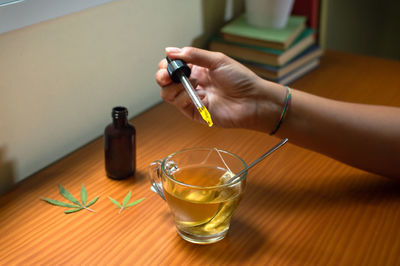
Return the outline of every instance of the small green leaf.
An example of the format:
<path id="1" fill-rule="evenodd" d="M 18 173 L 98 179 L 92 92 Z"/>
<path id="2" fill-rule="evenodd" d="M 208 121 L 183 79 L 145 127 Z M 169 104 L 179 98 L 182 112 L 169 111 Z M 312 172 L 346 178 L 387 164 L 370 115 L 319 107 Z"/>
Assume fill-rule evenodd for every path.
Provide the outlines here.
<path id="1" fill-rule="evenodd" d="M 126 205 L 126 207 L 130 207 L 135 205 L 143 201 L 144 200 L 146 199 L 144 198 L 137 200 Z"/>
<path id="2" fill-rule="evenodd" d="M 81 206 L 77 206 L 72 204 L 59 201 L 47 198 L 42 197 L 41 199 L 53 205 L 62 207 L 75 208 L 79 207 Z"/>
<path id="3" fill-rule="evenodd" d="M 84 184 L 82 184 L 81 192 L 80 193 L 82 205 L 84 206 L 86 205 L 87 197 L 87 192 L 84 186 Z"/>
<path id="4" fill-rule="evenodd" d="M 80 206 L 82 206 L 80 202 L 71 194 L 63 187 L 59 184 L 60 193 L 63 197 L 72 202 Z"/>
<path id="5" fill-rule="evenodd" d="M 108 197 L 111 201 L 113 203 L 119 207 L 120 208 L 122 208 L 121 204 L 117 201 L 109 196 Z"/>
<path id="6" fill-rule="evenodd" d="M 131 197 L 131 191 L 132 193 L 131 189 L 129 192 L 125 197 L 123 201 L 122 207 L 125 208 L 123 207 L 127 207 L 126 206 L 129 201 Z"/>
<path id="7" fill-rule="evenodd" d="M 73 213 L 79 211 L 83 209 L 84 208 L 80 207 L 78 208 L 72 209 L 64 211 L 65 214 L 68 214 Z"/>
<path id="8" fill-rule="evenodd" d="M 95 203 L 99 198 L 99 196 L 98 196 L 95 198 L 86 205 L 85 207 L 89 207 Z"/>

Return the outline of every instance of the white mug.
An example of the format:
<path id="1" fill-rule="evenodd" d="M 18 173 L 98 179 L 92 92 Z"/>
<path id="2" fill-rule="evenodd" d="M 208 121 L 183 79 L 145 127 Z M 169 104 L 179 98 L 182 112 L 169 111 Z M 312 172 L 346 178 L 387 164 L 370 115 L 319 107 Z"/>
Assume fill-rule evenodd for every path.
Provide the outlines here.
<path id="1" fill-rule="evenodd" d="M 246 0 L 245 3 L 247 19 L 248 24 L 258 27 L 273 28 L 277 28 L 277 29 L 285 27 L 293 7 L 294 0 Z"/>

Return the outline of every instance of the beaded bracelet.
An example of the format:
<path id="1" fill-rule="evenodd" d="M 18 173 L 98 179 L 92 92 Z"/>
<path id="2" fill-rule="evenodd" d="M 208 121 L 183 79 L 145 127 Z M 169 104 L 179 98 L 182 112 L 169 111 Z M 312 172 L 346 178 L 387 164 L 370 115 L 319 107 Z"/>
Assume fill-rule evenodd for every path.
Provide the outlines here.
<path id="1" fill-rule="evenodd" d="M 281 125 L 286 115 L 287 111 L 288 108 L 290 103 L 291 97 L 291 91 L 289 87 L 287 86 L 285 86 L 286 90 L 286 94 L 285 103 L 283 109 L 281 113 L 280 118 L 275 127 L 271 132 L 270 135 L 274 135 L 277 132 Z"/>

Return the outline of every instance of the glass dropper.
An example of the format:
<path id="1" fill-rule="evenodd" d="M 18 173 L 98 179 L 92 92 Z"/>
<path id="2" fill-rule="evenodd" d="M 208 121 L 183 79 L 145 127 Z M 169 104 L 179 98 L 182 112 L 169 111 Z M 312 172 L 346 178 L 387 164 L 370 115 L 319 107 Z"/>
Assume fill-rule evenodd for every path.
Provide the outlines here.
<path id="1" fill-rule="evenodd" d="M 166 57 L 168 64 L 167 70 L 172 80 L 177 83 L 181 82 L 192 101 L 199 112 L 204 121 L 207 123 L 210 128 L 213 124 L 210 114 L 207 109 L 202 102 L 199 97 L 195 90 L 191 84 L 188 78 L 191 74 L 191 70 L 183 60 L 172 60 L 168 57 Z"/>

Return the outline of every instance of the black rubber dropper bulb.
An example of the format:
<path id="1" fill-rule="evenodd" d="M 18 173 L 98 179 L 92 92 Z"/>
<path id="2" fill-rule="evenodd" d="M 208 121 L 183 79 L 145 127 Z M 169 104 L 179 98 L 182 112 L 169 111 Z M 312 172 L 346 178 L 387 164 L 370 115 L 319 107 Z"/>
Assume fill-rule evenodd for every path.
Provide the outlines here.
<path id="1" fill-rule="evenodd" d="M 170 76 L 173 81 L 177 83 L 181 82 L 181 79 L 182 75 L 188 78 L 190 77 L 191 71 L 191 70 L 184 61 L 179 59 L 173 60 L 171 60 L 167 55 L 166 59 L 168 63 L 168 65 L 167 69 Z"/>

